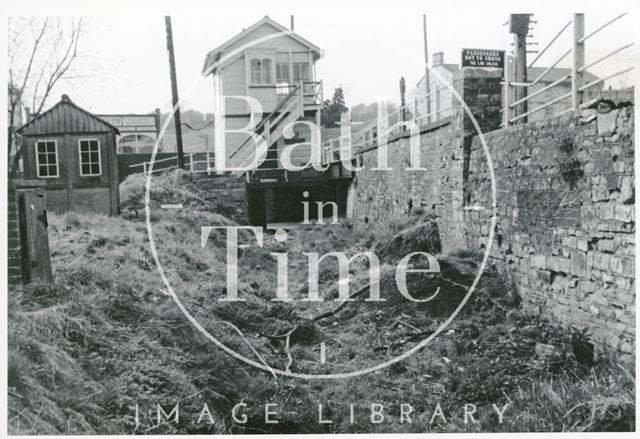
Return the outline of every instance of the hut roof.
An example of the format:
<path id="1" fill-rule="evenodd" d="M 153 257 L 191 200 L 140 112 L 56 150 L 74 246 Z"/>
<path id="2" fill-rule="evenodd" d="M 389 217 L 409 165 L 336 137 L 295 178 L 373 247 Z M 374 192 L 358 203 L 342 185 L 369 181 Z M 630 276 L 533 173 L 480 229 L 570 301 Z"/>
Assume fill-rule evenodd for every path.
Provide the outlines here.
<path id="1" fill-rule="evenodd" d="M 18 128 L 17 132 L 24 135 L 53 134 L 90 133 L 105 132 L 114 132 L 119 135 L 119 130 L 114 126 L 102 119 L 83 109 L 72 102 L 68 95 L 64 94 L 59 102 L 48 110 L 40 114 Z"/>

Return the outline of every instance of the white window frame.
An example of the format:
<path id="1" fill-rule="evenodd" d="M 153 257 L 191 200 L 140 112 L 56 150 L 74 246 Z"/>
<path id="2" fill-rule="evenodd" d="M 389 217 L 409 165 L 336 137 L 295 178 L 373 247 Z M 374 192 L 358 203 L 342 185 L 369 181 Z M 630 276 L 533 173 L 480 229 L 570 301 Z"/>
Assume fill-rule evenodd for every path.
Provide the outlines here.
<path id="1" fill-rule="evenodd" d="M 250 87 L 276 87 L 276 53 L 275 49 L 258 49 L 254 50 L 245 51 L 245 58 L 246 62 L 245 66 L 246 70 L 247 86 Z M 267 59 L 270 61 L 270 66 L 269 70 L 270 82 L 262 82 L 262 69 L 260 76 L 260 82 L 254 82 L 251 67 L 252 60 L 257 60 L 261 62 Z"/>
<path id="2" fill-rule="evenodd" d="M 293 75 L 292 82 L 295 83 L 310 82 L 311 80 L 311 67 L 308 62 L 303 61 L 301 62 L 294 62 L 293 65 Z M 306 66 L 307 78 L 308 79 L 295 79 L 297 73 L 302 73 L 301 71 L 297 71 L 299 66 Z"/>
<path id="3" fill-rule="evenodd" d="M 256 86 L 266 86 L 273 85 L 277 82 L 274 76 L 275 67 L 274 69 L 274 59 L 268 56 L 260 57 L 255 56 L 251 58 L 249 62 L 250 70 L 249 74 L 250 74 L 251 85 Z M 253 61 L 257 61 L 260 63 L 259 70 L 260 81 L 258 82 L 254 81 L 253 74 L 252 65 Z M 264 81 L 264 76 L 267 71 L 269 76 L 269 81 Z M 269 60 L 269 67 L 264 69 L 264 62 Z"/>
<path id="4" fill-rule="evenodd" d="M 102 165 L 101 148 L 101 144 L 98 138 L 83 138 L 78 140 L 78 155 L 79 171 L 79 175 L 85 177 L 93 177 L 102 175 Z M 85 141 L 89 142 L 92 141 L 96 141 L 98 146 L 98 165 L 99 171 L 97 174 L 91 173 L 85 174 L 82 170 L 82 164 L 83 166 L 82 157 L 81 142 Z M 91 168 L 92 161 L 88 163 Z M 91 153 L 89 150 L 89 154 Z"/>
<path id="5" fill-rule="evenodd" d="M 36 170 L 36 174 L 38 178 L 44 178 L 42 179 L 53 178 L 59 178 L 59 158 L 58 154 L 57 141 L 54 139 L 41 139 L 35 141 Z M 54 146 L 54 150 L 56 159 L 56 175 L 40 175 L 40 156 L 38 150 L 38 143 L 49 143 L 53 142 Z M 47 164 L 42 164 L 48 167 L 51 165 Z"/>

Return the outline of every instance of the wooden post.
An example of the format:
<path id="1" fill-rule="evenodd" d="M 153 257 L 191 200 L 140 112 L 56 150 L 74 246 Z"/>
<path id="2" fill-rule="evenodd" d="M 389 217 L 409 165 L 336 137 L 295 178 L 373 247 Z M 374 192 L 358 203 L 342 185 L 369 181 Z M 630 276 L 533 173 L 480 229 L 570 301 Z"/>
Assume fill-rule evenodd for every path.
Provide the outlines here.
<path id="1" fill-rule="evenodd" d="M 74 175 L 78 173 L 79 163 L 79 155 L 73 152 L 77 151 L 77 142 L 74 146 L 73 136 L 69 134 L 64 134 L 64 149 L 62 152 L 62 156 L 64 160 L 66 167 L 67 207 L 67 211 L 71 211 L 75 209 L 76 205 L 75 183 L 76 177 Z M 60 150 L 58 150 L 59 154 Z"/>
<path id="2" fill-rule="evenodd" d="M 584 84 L 584 72 L 580 72 L 580 70 L 585 64 L 585 43 L 579 41 L 584 37 L 585 29 L 584 13 L 574 13 L 573 24 L 574 32 L 572 74 L 572 107 L 574 111 L 577 111 L 583 100 L 583 93 L 579 90 Z"/>
<path id="3" fill-rule="evenodd" d="M 210 153 L 207 149 L 206 153 L 207 171 L 207 175 L 209 175 L 211 174 L 210 157 Z"/>
<path id="4" fill-rule="evenodd" d="M 190 172 L 194 173 L 195 172 L 194 163 L 194 159 L 193 152 L 191 152 L 189 153 L 190 165 Z"/>
<path id="5" fill-rule="evenodd" d="M 147 170 L 146 161 L 143 161 L 143 174 L 145 175 L 147 174 Z"/>
<path id="6" fill-rule="evenodd" d="M 177 163 L 178 167 L 184 169 L 184 164 L 183 149 L 180 110 L 178 104 L 179 103 L 175 62 L 172 32 L 171 20 L 170 16 L 165 16 L 165 21 L 167 41 L 167 48 L 169 55 L 170 72 L 172 96 L 172 104 L 175 109 L 174 117 L 176 136 L 177 153 L 178 155 Z"/>
<path id="7" fill-rule="evenodd" d="M 19 225 L 22 256 L 23 280 L 26 282 L 38 281 L 43 282 L 53 282 L 51 267 L 47 228 L 48 226 L 45 201 L 45 195 L 43 191 L 39 193 L 32 189 L 28 189 L 19 192 L 18 198 L 19 206 Z"/>
<path id="8" fill-rule="evenodd" d="M 266 143 L 266 154 L 265 161 L 269 160 L 269 152 L 271 145 L 271 131 L 271 124 L 269 120 L 268 119 L 265 123 L 264 128 L 264 140 Z M 275 167 L 278 167 L 278 162 L 277 162 Z M 267 167 L 269 167 L 270 163 L 267 163 Z M 277 157 L 277 161 L 279 158 L 280 157 Z"/>
<path id="9" fill-rule="evenodd" d="M 160 109 L 158 108 L 156 108 L 154 112 L 155 127 L 156 139 L 159 137 L 160 133 L 160 128 L 161 130 L 160 123 Z"/>
<path id="10" fill-rule="evenodd" d="M 429 65 L 428 60 L 427 30 L 426 14 L 423 14 L 423 36 L 424 50 L 425 72 L 426 100 L 427 112 L 426 110 L 427 118 L 426 123 L 429 123 L 431 120 L 430 112 L 431 114 L 431 100 L 430 91 L 431 93 L 430 84 L 430 74 L 428 66 Z"/>
<path id="11" fill-rule="evenodd" d="M 405 97 L 406 87 L 405 78 L 401 76 L 400 81 L 400 106 L 401 104 L 400 112 L 402 119 L 402 123 L 406 122 L 407 119 L 406 114 L 406 104 Z M 404 126 L 401 128 L 404 129 Z"/>
<path id="12" fill-rule="evenodd" d="M 116 216 L 120 214 L 119 178 L 119 174 L 118 163 L 115 145 L 116 141 L 115 133 L 108 133 L 106 136 L 106 143 L 108 148 L 107 157 L 107 170 L 110 180 L 110 216 Z"/>
<path id="13" fill-rule="evenodd" d="M 352 148 L 351 116 L 349 110 L 341 115 L 340 128 L 340 137 L 338 138 L 337 147 L 332 154 L 330 162 L 339 161 L 348 161 L 350 162 L 354 155 Z M 344 151 L 345 155 L 342 155 Z"/>
<path id="14" fill-rule="evenodd" d="M 274 199 L 273 188 L 269 187 L 264 189 L 265 203 L 265 227 L 271 222 L 273 222 L 274 216 L 273 217 L 274 209 Z"/>

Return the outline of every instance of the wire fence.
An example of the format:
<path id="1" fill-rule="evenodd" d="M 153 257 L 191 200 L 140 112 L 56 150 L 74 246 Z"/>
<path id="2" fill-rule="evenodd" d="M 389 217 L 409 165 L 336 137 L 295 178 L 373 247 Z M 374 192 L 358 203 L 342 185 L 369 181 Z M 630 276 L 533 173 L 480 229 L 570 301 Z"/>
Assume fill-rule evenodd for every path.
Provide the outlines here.
<path id="1" fill-rule="evenodd" d="M 379 102 L 379 112 L 378 117 L 364 123 L 364 127 L 355 132 L 351 132 L 351 121 L 345 118 L 341 123 L 341 135 L 335 138 L 326 141 L 321 144 L 323 163 L 330 163 L 343 160 L 342 151 L 348 150 L 353 154 L 377 145 L 381 139 L 385 139 L 406 130 L 411 126 L 416 127 L 443 119 L 453 113 L 453 106 L 449 99 L 446 107 L 440 108 L 440 95 L 443 90 L 449 90 L 449 86 L 438 86 L 428 93 L 424 93 L 417 97 L 412 102 L 400 107 L 391 113 L 387 115 L 385 104 Z"/>
<path id="2" fill-rule="evenodd" d="M 523 82 L 514 81 L 514 60 L 511 56 L 505 63 L 504 101 L 503 106 L 503 126 L 507 126 L 517 123 L 525 122 L 529 116 L 546 109 L 553 109 L 554 105 L 570 99 L 570 104 L 560 105 L 561 109 L 551 116 L 556 117 L 571 111 L 576 111 L 589 106 L 595 102 L 597 98 L 584 101 L 586 92 L 615 77 L 631 71 L 634 67 L 625 68 L 589 82 L 585 80 L 587 70 L 632 46 L 634 43 L 627 43 L 610 51 L 605 55 L 589 63 L 586 62 L 586 41 L 593 37 L 603 30 L 627 15 L 628 13 L 621 14 L 606 22 L 589 33 L 585 35 L 585 21 L 584 14 L 577 12 L 554 36 L 527 67 L 530 70 L 570 27 L 573 27 L 572 46 L 564 51 L 541 73 L 531 81 Z M 571 72 L 542 87 L 533 90 L 537 85 L 542 83 L 559 64 L 569 56 L 571 61 Z M 531 109 L 527 108 L 529 103 L 533 103 L 533 99 L 544 94 L 553 97 Z M 515 100 L 516 90 L 524 88 L 533 91 L 525 96 Z M 571 90 L 564 93 L 558 91 L 567 81 L 571 81 Z"/>
<path id="3" fill-rule="evenodd" d="M 205 173 L 209 175 L 216 172 L 215 165 L 215 157 L 213 153 L 209 152 L 191 152 L 183 154 L 186 171 L 194 173 Z M 164 172 L 178 168 L 178 155 L 176 155 L 152 161 L 151 160 L 140 163 L 129 165 L 129 169 L 134 169 L 132 173 L 154 174 Z"/>

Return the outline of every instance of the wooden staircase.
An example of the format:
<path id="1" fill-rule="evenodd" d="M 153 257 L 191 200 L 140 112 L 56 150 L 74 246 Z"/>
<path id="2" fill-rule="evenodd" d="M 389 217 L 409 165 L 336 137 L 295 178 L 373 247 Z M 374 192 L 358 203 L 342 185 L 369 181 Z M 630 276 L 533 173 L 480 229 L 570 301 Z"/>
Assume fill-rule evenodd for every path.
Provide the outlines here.
<path id="1" fill-rule="evenodd" d="M 279 139 L 283 134 L 285 127 L 289 124 L 299 119 L 304 113 L 304 100 L 303 87 L 298 85 L 280 102 L 273 112 L 261 121 L 253 131 L 261 137 L 257 143 L 250 137 L 237 149 L 229 156 L 229 160 L 234 164 L 234 167 L 243 167 L 248 166 L 257 156 L 261 160 L 266 157 L 269 147 Z M 234 175 L 241 175 L 246 171 L 235 171 Z"/>

